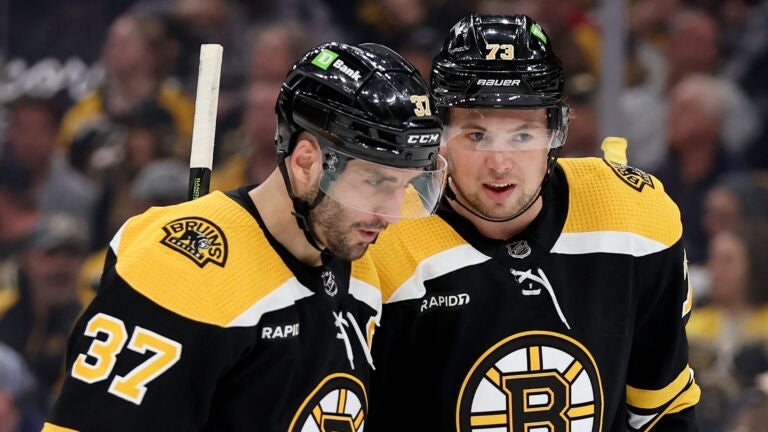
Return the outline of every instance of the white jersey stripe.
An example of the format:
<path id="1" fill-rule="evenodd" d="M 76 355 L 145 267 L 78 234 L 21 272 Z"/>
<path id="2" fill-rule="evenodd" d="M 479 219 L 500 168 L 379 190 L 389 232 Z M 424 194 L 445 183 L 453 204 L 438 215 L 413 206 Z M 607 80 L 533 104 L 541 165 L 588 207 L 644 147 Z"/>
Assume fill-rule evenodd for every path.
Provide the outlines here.
<path id="1" fill-rule="evenodd" d="M 616 231 L 594 231 L 596 232 L 562 233 L 551 250 L 552 253 L 572 255 L 595 253 L 608 253 L 630 255 L 637 257 L 648 255 L 664 250 L 669 247 L 662 243 L 635 233 Z"/>
<path id="2" fill-rule="evenodd" d="M 244 311 L 225 326 L 228 327 L 247 327 L 257 325 L 262 315 L 269 312 L 285 308 L 293 304 L 300 299 L 313 295 L 312 291 L 301 284 L 295 277 L 292 277 L 274 290 Z"/>
<path id="3" fill-rule="evenodd" d="M 377 312 L 376 318 L 376 324 L 378 325 L 380 321 L 382 309 L 382 299 L 381 292 L 378 288 L 371 285 L 364 281 L 352 277 L 350 280 L 349 293 L 357 300 L 365 303 Z"/>
<path id="4" fill-rule="evenodd" d="M 413 275 L 397 288 L 386 302 L 389 303 L 419 298 L 423 297 L 426 292 L 424 282 L 462 268 L 482 263 L 492 258 L 485 255 L 469 245 L 465 244 L 441 252 L 422 260 L 416 267 Z"/>

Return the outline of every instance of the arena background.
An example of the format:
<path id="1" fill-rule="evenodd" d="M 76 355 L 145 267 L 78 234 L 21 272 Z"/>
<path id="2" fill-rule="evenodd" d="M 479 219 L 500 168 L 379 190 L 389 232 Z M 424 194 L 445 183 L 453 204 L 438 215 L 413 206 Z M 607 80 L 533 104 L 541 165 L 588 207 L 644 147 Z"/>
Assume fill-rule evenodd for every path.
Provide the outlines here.
<path id="1" fill-rule="evenodd" d="M 699 414 L 702 431 L 768 431 L 768 169 L 768 1 L 754 0 L 280 0 L 0 0 L 0 343 L 0 429 L 35 430 L 57 391 L 68 330 L 97 284 L 104 247 L 123 220 L 151 206 L 184 201 L 199 43 L 221 43 L 224 48 L 213 185 L 218 190 L 261 181 L 274 167 L 274 99 L 289 65 L 309 47 L 324 41 L 380 42 L 406 55 L 428 80 L 431 60 L 454 22 L 468 13 L 529 14 L 544 27 L 565 65 L 567 99 L 574 112 L 564 156 L 600 156 L 600 141 L 608 134 L 627 137 L 629 163 L 656 175 L 681 208 L 696 304 L 689 327 L 692 363 L 703 391 Z"/>

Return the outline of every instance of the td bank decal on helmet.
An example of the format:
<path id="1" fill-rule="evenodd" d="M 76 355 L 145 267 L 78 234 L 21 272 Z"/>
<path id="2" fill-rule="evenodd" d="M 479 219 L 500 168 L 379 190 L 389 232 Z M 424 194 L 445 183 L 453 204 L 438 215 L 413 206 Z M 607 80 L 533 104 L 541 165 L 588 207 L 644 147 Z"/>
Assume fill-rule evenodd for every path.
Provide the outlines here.
<path id="1" fill-rule="evenodd" d="M 361 76 L 360 72 L 346 65 L 343 60 L 337 59 L 340 54 L 328 49 L 322 49 L 313 59 L 311 63 L 324 70 L 327 70 L 331 65 L 335 68 L 339 70 L 352 79 L 356 81 L 360 80 Z"/>
<path id="2" fill-rule="evenodd" d="M 164 234 L 161 243 L 191 260 L 201 268 L 210 263 L 223 267 L 226 263 L 228 252 L 227 240 L 222 230 L 214 223 L 206 219 L 198 217 L 185 217 L 170 222 L 163 227 Z"/>
<path id="3" fill-rule="evenodd" d="M 532 331 L 514 335 L 500 341 L 484 353 L 475 363 L 465 378 L 457 400 L 456 431 L 468 432 L 480 427 L 506 432 L 536 430 L 537 426 L 546 425 L 545 429 L 553 431 L 602 431 L 604 398 L 599 370 L 591 353 L 576 340 L 554 332 Z"/>

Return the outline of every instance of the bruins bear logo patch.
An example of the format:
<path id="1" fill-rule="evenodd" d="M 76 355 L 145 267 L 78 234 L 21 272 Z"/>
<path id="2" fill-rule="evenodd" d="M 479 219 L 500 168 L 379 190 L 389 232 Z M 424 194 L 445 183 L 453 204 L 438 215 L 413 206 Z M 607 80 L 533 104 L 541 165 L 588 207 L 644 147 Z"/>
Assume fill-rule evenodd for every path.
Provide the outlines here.
<path id="1" fill-rule="evenodd" d="M 228 253 L 227 240 L 222 230 L 214 223 L 206 219 L 198 217 L 187 217 L 174 220 L 163 227 L 165 234 L 161 243 L 180 253 L 194 262 L 201 268 L 210 262 L 223 268 L 226 263 Z"/>
<path id="2" fill-rule="evenodd" d="M 646 185 L 653 189 L 655 188 L 652 179 L 652 177 L 640 169 L 603 159 L 604 161 L 623 182 L 639 192 L 643 190 Z"/>

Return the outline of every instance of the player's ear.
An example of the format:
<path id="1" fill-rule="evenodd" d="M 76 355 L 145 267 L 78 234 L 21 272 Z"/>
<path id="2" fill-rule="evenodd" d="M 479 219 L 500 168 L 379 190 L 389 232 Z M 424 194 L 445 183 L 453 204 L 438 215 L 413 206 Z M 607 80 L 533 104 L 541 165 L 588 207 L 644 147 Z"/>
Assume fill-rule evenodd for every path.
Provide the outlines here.
<path id="1" fill-rule="evenodd" d="M 297 137 L 297 142 L 289 160 L 292 175 L 295 187 L 303 191 L 315 184 L 321 173 L 322 165 L 320 147 L 316 138 L 311 134 L 304 132 Z"/>

